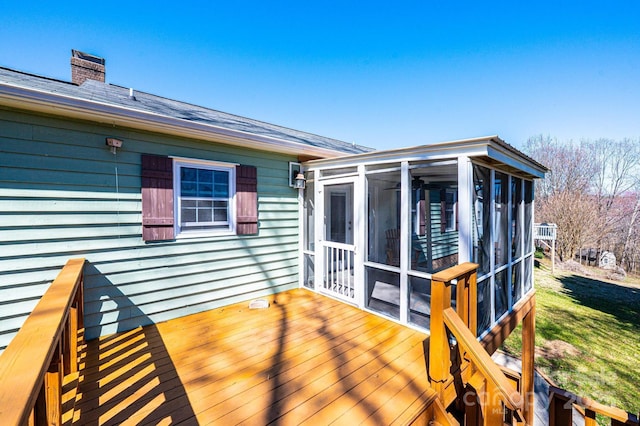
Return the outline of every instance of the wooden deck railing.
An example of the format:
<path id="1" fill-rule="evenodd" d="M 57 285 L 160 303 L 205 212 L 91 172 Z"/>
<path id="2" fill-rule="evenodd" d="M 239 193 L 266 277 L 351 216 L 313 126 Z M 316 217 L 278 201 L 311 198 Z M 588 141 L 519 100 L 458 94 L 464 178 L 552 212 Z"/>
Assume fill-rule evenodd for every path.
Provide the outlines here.
<path id="1" fill-rule="evenodd" d="M 626 425 L 639 426 L 639 418 L 632 414 L 618 408 L 607 406 L 592 400 L 578 396 L 566 390 L 551 386 L 549 392 L 549 399 L 550 403 L 549 410 L 549 426 L 572 426 L 573 404 L 577 405 L 583 408 L 585 412 L 585 426 L 596 426 L 596 413 L 609 418 L 612 426 Z"/>
<path id="2" fill-rule="evenodd" d="M 63 376 L 78 371 L 78 330 L 83 327 L 83 274 L 84 258 L 69 260 L 0 357 L 0 422 L 4 425 L 27 425 L 62 424 L 61 393 Z"/>
<path id="3" fill-rule="evenodd" d="M 435 274 L 432 279 L 431 328 L 429 347 L 429 375 L 432 386 L 438 393 L 445 406 L 457 400 L 471 424 L 503 424 L 506 417 L 515 424 L 533 424 L 533 348 L 535 299 L 533 293 L 516 305 L 507 322 L 502 321 L 490 333 L 494 338 L 482 343 L 477 340 L 477 264 L 465 263 Z M 514 373 L 507 377 L 503 371 L 491 358 L 490 354 L 508 335 L 521 320 L 523 324 L 523 372 L 521 377 Z M 451 285 L 456 280 L 456 311 L 451 306 Z M 449 333 L 456 338 L 458 355 L 452 356 Z M 468 385 L 475 392 L 468 396 Z M 514 376 L 520 379 L 514 383 Z"/>

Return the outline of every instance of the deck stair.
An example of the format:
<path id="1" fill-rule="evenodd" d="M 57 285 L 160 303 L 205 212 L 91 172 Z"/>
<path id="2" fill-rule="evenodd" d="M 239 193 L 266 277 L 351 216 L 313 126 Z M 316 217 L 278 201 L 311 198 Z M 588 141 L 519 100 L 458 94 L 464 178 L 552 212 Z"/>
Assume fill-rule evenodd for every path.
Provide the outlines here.
<path id="1" fill-rule="evenodd" d="M 435 274 L 432 279 L 431 332 L 429 348 L 429 374 L 431 385 L 439 394 L 439 399 L 449 412 L 457 414 L 463 424 L 486 425 L 502 424 L 521 425 L 533 423 L 533 328 L 534 298 L 533 294 L 514 307 L 514 313 L 508 324 L 498 324 L 492 339 L 480 342 L 477 338 L 477 289 L 476 276 L 477 264 L 465 263 Z M 522 374 L 499 367 L 491 358 L 490 351 L 494 351 L 515 327 L 520 319 L 523 323 L 523 355 L 525 367 Z M 456 310 L 452 308 L 451 286 L 456 285 Z"/>

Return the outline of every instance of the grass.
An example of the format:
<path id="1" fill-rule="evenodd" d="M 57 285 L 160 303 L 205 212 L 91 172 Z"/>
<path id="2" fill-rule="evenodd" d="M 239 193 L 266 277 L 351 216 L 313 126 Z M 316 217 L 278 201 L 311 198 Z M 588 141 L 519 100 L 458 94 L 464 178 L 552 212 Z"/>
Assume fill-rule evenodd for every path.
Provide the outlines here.
<path id="1" fill-rule="evenodd" d="M 578 275 L 556 269 L 556 274 L 552 277 L 549 266 L 543 262 L 535 269 L 536 301 L 536 366 L 559 386 L 581 396 L 637 414 L 640 410 L 640 284 L 637 279 L 628 278 L 623 284 Z M 519 356 L 521 352 L 521 333 L 518 328 L 505 342 L 502 349 L 506 352 Z"/>

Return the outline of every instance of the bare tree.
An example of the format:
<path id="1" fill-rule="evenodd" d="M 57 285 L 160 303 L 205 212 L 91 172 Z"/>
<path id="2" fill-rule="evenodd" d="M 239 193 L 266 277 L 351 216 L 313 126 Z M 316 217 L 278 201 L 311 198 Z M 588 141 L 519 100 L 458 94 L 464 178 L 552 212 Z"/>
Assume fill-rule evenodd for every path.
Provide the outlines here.
<path id="1" fill-rule="evenodd" d="M 640 233 L 638 229 L 638 218 L 640 214 L 640 193 L 636 191 L 636 200 L 632 211 L 630 217 L 621 251 L 620 262 L 620 266 L 629 270 L 633 270 L 634 269 L 635 258 L 640 248 L 640 243 L 639 239 Z"/>
<path id="2" fill-rule="evenodd" d="M 621 220 L 620 209 L 615 209 L 617 200 L 626 193 L 631 190 L 640 178 L 640 142 L 629 139 L 625 139 L 618 141 L 607 139 L 599 139 L 595 141 L 586 140 L 582 142 L 582 147 L 592 155 L 595 168 L 595 172 L 590 187 L 596 199 L 595 206 L 599 213 L 594 231 L 594 237 L 598 242 L 597 247 L 601 249 L 604 240 L 612 240 L 612 232 L 620 236 L 620 231 L 628 235 L 628 229 L 622 230 L 618 229 Z M 623 215 L 629 214 L 629 210 L 623 209 Z"/>
<path id="3" fill-rule="evenodd" d="M 597 216 L 597 212 L 593 207 L 593 198 L 586 194 L 563 191 L 541 200 L 537 201 L 536 217 L 544 221 L 558 224 L 556 252 L 562 261 L 572 259 L 574 254 L 581 248 L 587 246 L 591 241 L 591 225 Z"/>
<path id="4" fill-rule="evenodd" d="M 595 162 L 595 173 L 593 177 L 591 188 L 598 197 L 605 201 L 602 206 L 606 211 L 610 209 L 615 199 L 620 195 L 634 188 L 638 181 L 640 169 L 640 141 L 633 140 L 628 138 L 620 141 L 605 139 L 599 139 L 595 141 L 586 140 L 582 142 L 582 147 L 591 153 Z"/>
<path id="5" fill-rule="evenodd" d="M 545 179 L 536 183 L 536 194 L 543 199 L 559 193 L 581 193 L 587 191 L 597 170 L 593 156 L 588 149 L 584 149 L 581 145 L 576 145 L 571 141 L 562 144 L 556 139 L 540 135 L 530 138 L 527 142 L 525 150 L 529 155 L 550 169 Z"/>
<path id="6" fill-rule="evenodd" d="M 576 145 L 570 142 L 563 144 L 549 137 L 538 136 L 529 139 L 526 148 L 527 153 L 550 169 L 545 179 L 536 183 L 536 202 L 537 210 L 536 217 L 541 221 L 552 222 L 558 224 L 557 252 L 561 260 L 571 259 L 576 252 L 588 242 L 593 234 L 593 227 L 597 220 L 597 210 L 593 204 L 594 200 L 589 191 L 590 184 L 597 169 L 594 159 L 590 152 L 581 145 Z"/>
<path id="7" fill-rule="evenodd" d="M 543 221 L 553 222 L 558 225 L 558 252 L 562 260 L 569 258 L 583 247 L 592 247 L 600 251 L 604 249 L 615 251 L 622 264 L 630 266 L 635 263 L 640 251 L 640 165 L 640 140 L 625 139 L 618 141 L 609 139 L 583 140 L 579 145 L 570 141 L 563 143 L 549 137 L 537 136 L 529 139 L 525 151 L 550 169 L 545 179 L 536 183 L 538 218 Z"/>

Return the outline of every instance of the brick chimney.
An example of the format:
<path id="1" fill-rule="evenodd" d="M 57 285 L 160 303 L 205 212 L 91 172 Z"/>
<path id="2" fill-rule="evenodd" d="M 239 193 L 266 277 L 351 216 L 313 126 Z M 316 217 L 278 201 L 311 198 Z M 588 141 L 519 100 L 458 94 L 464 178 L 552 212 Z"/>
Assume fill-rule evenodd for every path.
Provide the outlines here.
<path id="1" fill-rule="evenodd" d="M 75 84 L 80 85 L 87 80 L 95 80 L 101 82 L 105 82 L 105 59 L 89 54 L 88 54 L 72 49 L 71 66 L 72 82 Z"/>

